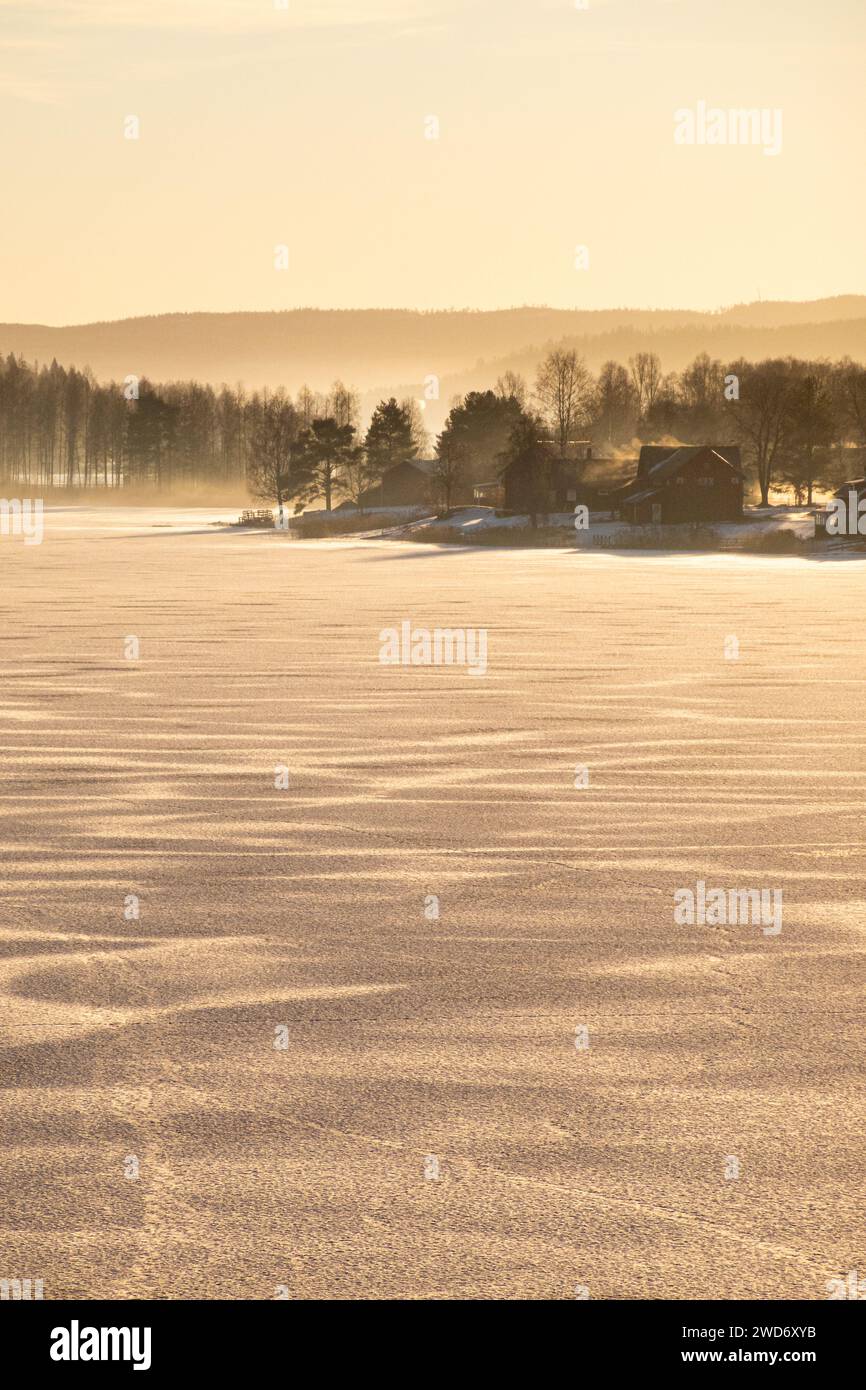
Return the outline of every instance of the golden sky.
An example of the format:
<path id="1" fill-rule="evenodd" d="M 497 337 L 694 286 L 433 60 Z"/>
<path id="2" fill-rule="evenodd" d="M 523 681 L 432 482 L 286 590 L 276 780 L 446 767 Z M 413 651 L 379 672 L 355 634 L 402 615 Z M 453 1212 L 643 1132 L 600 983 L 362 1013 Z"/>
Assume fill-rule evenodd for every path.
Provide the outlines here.
<path id="1" fill-rule="evenodd" d="M 145 0 L 0 0 L 1 321 L 68 323 L 171 311 L 381 306 L 494 308 L 535 302 L 567 307 L 716 307 L 758 297 L 799 299 L 866 291 L 863 249 L 866 202 L 861 166 L 866 122 L 866 0 L 589 0 L 587 9 L 571 0 L 293 0 Z M 781 151 L 767 156 L 760 144 L 676 144 L 676 112 L 700 110 L 748 109 L 781 112 Z M 123 136 L 129 115 L 141 123 L 137 141 Z M 287 270 L 274 268 L 277 246 L 287 246 Z"/>

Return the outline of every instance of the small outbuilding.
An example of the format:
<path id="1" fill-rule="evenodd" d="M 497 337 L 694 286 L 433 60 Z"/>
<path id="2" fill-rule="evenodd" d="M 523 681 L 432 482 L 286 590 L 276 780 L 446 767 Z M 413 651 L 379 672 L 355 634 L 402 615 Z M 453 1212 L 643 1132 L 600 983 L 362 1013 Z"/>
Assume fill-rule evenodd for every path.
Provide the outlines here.
<path id="1" fill-rule="evenodd" d="M 473 501 L 478 504 L 502 509 L 505 503 L 505 490 L 502 482 L 498 481 L 476 483 L 473 487 Z"/>
<path id="2" fill-rule="evenodd" d="M 397 463 L 384 472 L 379 483 L 365 492 L 361 500 L 364 508 L 381 507 L 400 507 L 433 505 L 435 498 L 434 474 L 438 461 L 434 459 L 416 459 Z"/>

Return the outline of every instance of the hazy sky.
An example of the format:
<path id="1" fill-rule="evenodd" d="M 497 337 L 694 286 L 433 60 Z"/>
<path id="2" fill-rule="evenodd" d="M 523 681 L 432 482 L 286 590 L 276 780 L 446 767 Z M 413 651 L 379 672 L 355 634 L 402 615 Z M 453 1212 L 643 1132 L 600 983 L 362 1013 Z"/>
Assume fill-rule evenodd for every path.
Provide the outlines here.
<path id="1" fill-rule="evenodd" d="M 756 298 L 807 298 L 866 290 L 863 248 L 866 204 L 862 166 L 866 116 L 866 0 L 589 0 L 585 10 L 570 0 L 287 0 L 137 0 L 0 0 L 0 177 L 2 184 L 0 320 L 66 323 L 169 311 L 379 306 L 492 308 L 533 302 L 569 307 L 661 306 L 713 307 Z M 782 153 L 767 157 L 760 145 L 676 145 L 675 111 L 711 107 L 782 111 Z M 288 270 L 274 269 L 274 247 L 288 246 Z M 124 120 L 139 118 L 140 139 L 124 139 Z M 588 247 L 589 269 L 575 268 L 577 246 Z"/>

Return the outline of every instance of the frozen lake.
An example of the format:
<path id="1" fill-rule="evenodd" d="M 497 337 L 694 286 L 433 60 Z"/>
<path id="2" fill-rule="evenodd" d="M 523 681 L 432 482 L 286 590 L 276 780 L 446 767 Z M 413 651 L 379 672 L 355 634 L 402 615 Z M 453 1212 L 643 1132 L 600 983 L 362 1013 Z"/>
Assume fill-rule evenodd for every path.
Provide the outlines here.
<path id="1" fill-rule="evenodd" d="M 595 1298 L 826 1298 L 826 1282 L 866 1262 L 853 1234 L 863 1229 L 866 630 L 860 617 L 866 564 L 739 557 L 468 549 L 362 541 L 294 542 L 272 532 L 218 531 L 238 511 L 228 509 L 49 509 L 43 545 L 2 538 L 2 879 L 0 883 L 0 1126 L 4 1142 L 3 1273 L 45 1279 L 45 1298 L 271 1298 L 282 1285 L 291 1298 L 571 1298 L 581 1285 Z M 729 889 L 781 889 L 785 922 L 775 937 L 752 925 L 677 925 L 673 893 L 700 882 Z M 380 664 L 381 630 L 485 629 L 487 669 Z"/>

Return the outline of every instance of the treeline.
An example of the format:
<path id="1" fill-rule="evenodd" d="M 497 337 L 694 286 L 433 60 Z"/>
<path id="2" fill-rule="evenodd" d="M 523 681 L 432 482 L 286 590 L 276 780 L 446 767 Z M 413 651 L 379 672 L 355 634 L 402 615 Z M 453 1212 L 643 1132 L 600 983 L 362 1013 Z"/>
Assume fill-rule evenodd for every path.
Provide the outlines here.
<path id="1" fill-rule="evenodd" d="M 239 393 L 186 382 L 156 387 L 146 379 L 127 378 L 124 383 L 97 383 L 89 369 L 63 368 L 54 361 L 50 366 L 33 367 L 11 355 L 0 363 L 0 475 L 5 483 L 44 487 L 170 486 L 176 483 L 240 479 L 245 475 L 244 428 L 246 415 L 256 404 Z"/>
<path id="2" fill-rule="evenodd" d="M 316 471 L 333 477 L 346 460 L 345 439 L 355 437 L 359 418 L 359 395 L 338 381 L 327 394 L 302 387 L 292 401 L 284 392 L 248 392 L 242 387 L 213 387 L 192 381 L 155 384 L 144 378 L 128 377 L 122 382 L 98 383 L 89 369 L 65 368 L 55 362 L 37 367 L 11 355 L 0 361 L 0 479 L 8 490 L 10 484 L 26 487 L 195 489 L 228 484 L 244 485 L 261 473 L 260 450 L 270 444 L 275 420 L 284 426 L 285 459 L 304 441 Z M 404 444 L 414 453 L 428 444 L 417 402 L 396 407 L 405 428 L 395 447 Z M 332 468 L 313 455 L 327 455 L 335 440 L 338 445 Z"/>
<path id="3" fill-rule="evenodd" d="M 382 400 L 362 432 L 358 392 L 337 381 L 326 394 L 303 387 L 295 394 L 179 382 L 157 385 L 144 378 L 99 384 L 88 369 L 31 366 L 12 355 L 0 361 L 0 477 L 5 487 L 203 488 L 242 483 L 263 499 L 298 508 L 320 499 L 328 508 L 341 496 L 362 504 L 390 465 L 428 454 L 431 448 L 419 400 Z M 455 399 L 435 446 L 434 482 L 444 506 L 478 482 L 495 481 L 508 461 L 537 457 L 540 469 L 580 440 L 591 440 L 595 457 L 633 455 L 641 442 L 740 443 L 764 503 L 771 488 L 789 489 L 797 500 L 812 500 L 813 489 L 843 481 L 851 445 L 866 446 L 866 368 L 848 359 L 833 363 L 792 358 L 724 363 L 703 353 L 680 373 L 665 373 L 657 355 L 642 351 L 624 365 L 610 360 L 594 375 L 574 351 L 554 350 L 542 361 L 532 384 L 509 372 L 490 389 Z"/>

